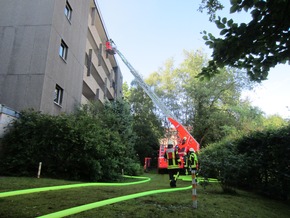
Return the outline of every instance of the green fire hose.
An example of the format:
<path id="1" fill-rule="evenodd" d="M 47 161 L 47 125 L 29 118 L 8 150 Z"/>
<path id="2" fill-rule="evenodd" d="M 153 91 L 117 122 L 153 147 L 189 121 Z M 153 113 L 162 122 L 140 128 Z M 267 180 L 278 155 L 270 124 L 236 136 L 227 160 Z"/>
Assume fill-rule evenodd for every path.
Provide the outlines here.
<path id="1" fill-rule="evenodd" d="M 119 202 L 141 197 L 168 192 L 173 192 L 178 191 L 187 190 L 192 188 L 191 184 L 190 186 L 178 188 L 173 188 L 147 191 L 128 195 L 113 198 L 92 203 L 67 209 L 42 216 L 37 217 L 40 218 L 48 218 L 63 217 L 75 214 L 96 208 L 111 204 L 117 203 Z M 0 198 L 8 197 L 18 195 L 30 194 L 32 193 L 57 190 L 75 188 L 93 186 L 122 186 L 133 185 L 151 181 L 150 177 L 128 176 L 123 176 L 126 178 L 142 179 L 143 180 L 133 182 L 125 183 L 87 183 L 67 185 L 55 186 L 49 187 L 35 188 L 23 190 L 12 191 L 0 193 Z M 191 176 L 180 176 L 180 179 L 187 181 L 191 181 Z M 211 179 L 210 182 L 216 182 L 216 180 Z"/>

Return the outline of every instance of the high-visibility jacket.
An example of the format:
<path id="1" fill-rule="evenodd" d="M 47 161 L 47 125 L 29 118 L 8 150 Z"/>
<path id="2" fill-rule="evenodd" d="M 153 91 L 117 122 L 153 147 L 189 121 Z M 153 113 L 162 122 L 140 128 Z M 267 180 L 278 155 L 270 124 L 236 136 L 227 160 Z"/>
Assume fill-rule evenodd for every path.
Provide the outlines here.
<path id="1" fill-rule="evenodd" d="M 179 155 L 177 150 L 173 148 L 168 148 L 165 153 L 163 157 L 167 159 L 168 167 L 166 168 L 171 169 L 175 169 L 179 168 L 179 165 L 181 162 Z"/>
<path id="2" fill-rule="evenodd" d="M 191 169 L 197 169 L 198 165 L 198 159 L 196 154 L 194 153 L 196 152 L 189 152 L 188 157 L 189 167 L 190 165 Z"/>

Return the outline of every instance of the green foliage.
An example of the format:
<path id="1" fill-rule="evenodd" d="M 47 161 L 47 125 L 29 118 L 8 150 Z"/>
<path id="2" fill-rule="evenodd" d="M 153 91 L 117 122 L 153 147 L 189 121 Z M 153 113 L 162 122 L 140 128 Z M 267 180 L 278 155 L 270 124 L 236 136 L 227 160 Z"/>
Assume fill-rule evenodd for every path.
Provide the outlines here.
<path id="1" fill-rule="evenodd" d="M 289 143 L 290 137 L 290 126 L 279 129 L 272 129 L 260 132 L 253 133 L 253 134 L 248 136 L 241 139 L 237 145 L 238 152 L 247 155 L 253 166 L 248 171 L 251 176 L 248 177 L 249 183 L 246 184 L 251 188 L 258 190 L 264 194 L 274 196 L 272 195 L 276 195 L 285 199 L 289 196 L 290 169 L 289 167 L 290 165 L 290 147 Z M 245 185 L 246 180 L 243 185 Z"/>
<path id="2" fill-rule="evenodd" d="M 216 26 L 221 30 L 220 34 L 224 38 L 216 38 L 211 34 L 204 31 L 203 36 L 206 45 L 213 49 L 212 58 L 207 67 L 203 67 L 200 77 L 210 78 L 218 73 L 219 68 L 223 68 L 225 66 L 229 66 L 247 70 L 247 72 L 251 79 L 259 82 L 267 78 L 270 68 L 280 63 L 284 63 L 289 62 L 290 14 L 290 5 L 288 0 L 278 0 L 274 1 L 270 0 L 250 0 L 232 0 L 231 3 L 230 13 L 237 13 L 243 10 L 251 13 L 252 19 L 248 24 L 244 23 L 239 24 L 230 19 L 218 17 L 215 21 Z M 207 0 L 202 2 L 203 8 L 207 8 L 211 15 L 211 19 L 215 18 L 215 11 L 222 8 L 216 6 L 220 4 L 218 0 Z"/>
<path id="3" fill-rule="evenodd" d="M 193 127 L 195 130 L 194 134 L 202 145 L 219 140 L 226 136 L 226 132 L 223 131 L 223 127 L 230 126 L 238 128 L 239 122 L 237 122 L 240 115 L 237 110 L 234 113 L 234 108 L 240 107 L 241 103 L 239 99 L 241 91 L 245 86 L 246 77 L 238 77 L 238 72 L 227 70 L 223 70 L 216 77 L 209 81 L 205 80 L 203 81 L 199 81 L 195 78 L 187 90 L 190 96 L 194 99 L 193 104 L 196 111 L 193 117 Z"/>
<path id="4" fill-rule="evenodd" d="M 85 106 L 74 114 L 69 115 L 53 116 L 31 111 L 22 111 L 20 119 L 16 120 L 11 130 L 5 136 L 3 140 L 3 151 L 2 160 L 0 164 L 0 175 L 28 176 L 36 176 L 39 162 L 42 162 L 42 176 L 54 178 L 62 178 L 74 180 L 99 181 L 100 180 L 115 180 L 119 178 L 122 170 L 129 171 L 134 174 L 140 173 L 140 169 L 136 166 L 135 154 L 133 149 L 134 135 L 132 128 L 129 108 L 123 102 L 114 102 L 102 106 L 94 104 Z M 134 166 L 133 170 L 127 165 Z"/>
<path id="5" fill-rule="evenodd" d="M 245 73 L 229 68 L 220 70 L 218 75 L 210 80 L 201 80 L 196 77 L 207 62 L 206 55 L 201 51 L 184 51 L 185 58 L 179 66 L 175 67 L 172 59 L 169 59 L 165 64 L 164 68 L 160 68 L 157 72 L 152 73 L 146 81 L 152 88 L 167 106 L 170 111 L 180 120 L 183 125 L 187 126 L 191 126 L 193 130 L 192 134 L 202 147 L 209 143 L 215 142 L 231 134 L 239 135 L 244 131 L 248 132 L 262 125 L 262 112 L 256 108 L 251 107 L 249 103 L 240 100 L 242 91 L 246 89 L 250 89 L 255 85 L 249 79 Z M 137 96 L 142 99 L 142 95 Z"/>
<path id="6" fill-rule="evenodd" d="M 128 86 L 127 82 L 124 82 L 122 86 L 122 88 L 124 100 L 128 101 L 129 97 L 131 93 L 130 94 L 129 84 Z"/>
<path id="7" fill-rule="evenodd" d="M 169 58 L 165 63 L 163 68 L 161 68 L 156 72 L 152 73 L 146 80 L 146 83 L 150 86 L 154 87 L 153 90 L 166 106 L 171 113 L 176 114 L 180 113 L 180 108 L 178 103 L 183 96 L 180 96 L 181 92 L 180 91 L 180 80 L 177 79 L 179 74 L 178 70 L 174 66 L 174 62 L 173 58 Z"/>
<path id="8" fill-rule="evenodd" d="M 259 108 L 251 106 L 249 102 L 247 101 L 242 101 L 236 105 L 231 107 L 228 111 L 231 115 L 232 118 L 234 118 L 234 124 L 230 125 L 224 125 L 220 128 L 222 128 L 222 132 L 225 138 L 229 139 L 232 138 L 233 140 L 240 137 L 241 136 L 257 130 L 262 130 L 264 129 L 266 124 L 265 119 L 263 116 L 263 113 Z"/>
<path id="9" fill-rule="evenodd" d="M 204 12 L 202 11 L 207 10 L 207 14 L 211 17 L 210 18 L 209 20 L 212 21 L 216 18 L 215 12 L 218 10 L 220 10 L 224 8 L 224 6 L 218 1 L 220 0 L 202 0 L 202 1 L 198 10 L 201 12 Z"/>
<path id="10" fill-rule="evenodd" d="M 272 115 L 264 119 L 263 124 L 264 127 L 265 125 L 265 128 L 274 129 L 280 128 L 286 126 L 287 126 L 287 121 L 286 121 L 281 117 L 278 115 Z"/>
<path id="11" fill-rule="evenodd" d="M 156 106 L 154 106 L 152 101 L 143 90 L 142 88 L 138 86 L 133 82 L 130 90 L 130 94 L 128 98 L 128 102 L 130 103 L 133 117 L 133 129 L 136 134 L 136 139 L 134 147 L 137 153 L 139 161 L 143 164 L 145 157 L 150 157 L 152 161 L 151 162 L 151 166 L 157 165 L 157 159 L 159 147 L 159 139 L 164 135 L 161 121 L 157 117 L 154 112 L 156 110 Z"/>
<path id="12" fill-rule="evenodd" d="M 290 192 L 289 185 L 290 187 L 290 147 L 289 143 L 290 139 L 290 125 L 279 129 L 269 129 L 262 131 L 253 132 L 237 140 L 225 140 L 221 142 L 213 144 L 202 150 L 199 158 L 201 166 L 201 174 L 207 177 L 216 177 L 220 179 L 222 187 L 226 189 L 230 187 L 240 187 L 245 188 L 259 192 L 265 195 L 286 200 L 289 196 Z"/>
<path id="13" fill-rule="evenodd" d="M 209 178 L 218 178 L 223 189 L 225 193 L 233 190 L 233 187 L 237 187 L 238 185 L 239 176 L 241 172 L 239 171 L 245 169 L 245 164 L 243 155 L 237 155 L 235 147 L 231 141 L 222 141 L 224 142 L 216 143 L 212 144 L 206 148 L 202 149 L 199 159 L 200 163 L 200 175 Z"/>
<path id="14" fill-rule="evenodd" d="M 269 126 L 281 126 L 285 121 L 281 118 L 264 118 L 263 113 L 259 108 L 251 106 L 250 102 L 246 100 L 241 100 L 241 91 L 253 88 L 255 83 L 249 80 L 247 74 L 235 69 L 229 68 L 220 69 L 218 74 L 210 80 L 199 80 L 197 76 L 207 61 L 206 56 L 202 51 L 184 51 L 185 58 L 179 66 L 175 67 L 172 58 L 166 62 L 164 67 L 153 73 L 145 81 L 155 92 L 172 113 L 180 120 L 183 125 L 192 127 L 193 131 L 191 133 L 202 147 L 222 139 L 231 137 L 235 138 L 248 133 L 254 130 L 262 130 Z M 146 122 L 154 119 L 153 112 L 161 117 L 159 111 L 155 109 L 147 95 L 137 88 L 132 90 L 131 96 L 132 108 L 134 116 L 137 121 L 135 130 L 141 129 L 140 134 L 149 135 L 149 129 L 157 124 L 152 125 Z M 230 20 L 221 19 L 222 23 L 232 24 Z M 140 153 L 144 152 L 140 146 Z M 214 37 L 210 34 L 209 37 Z"/>

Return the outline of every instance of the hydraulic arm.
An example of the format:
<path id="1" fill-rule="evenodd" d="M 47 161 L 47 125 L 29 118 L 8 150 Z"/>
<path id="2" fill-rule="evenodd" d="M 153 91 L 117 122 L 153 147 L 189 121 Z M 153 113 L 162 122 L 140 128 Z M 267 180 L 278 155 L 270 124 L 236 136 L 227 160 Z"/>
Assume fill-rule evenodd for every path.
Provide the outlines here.
<path id="1" fill-rule="evenodd" d="M 137 81 L 138 83 L 152 100 L 164 114 L 172 124 L 173 125 L 174 125 L 178 132 L 180 138 L 182 139 L 186 137 L 186 142 L 184 146 L 192 147 L 195 151 L 199 150 L 199 144 L 191 135 L 183 125 L 181 125 L 177 118 L 168 110 L 166 106 L 144 81 L 141 76 L 133 67 L 125 57 L 116 47 L 112 47 L 112 45 L 113 41 L 111 40 L 106 43 L 108 54 L 113 54 L 117 53 L 126 66 L 128 67 L 130 71 Z"/>

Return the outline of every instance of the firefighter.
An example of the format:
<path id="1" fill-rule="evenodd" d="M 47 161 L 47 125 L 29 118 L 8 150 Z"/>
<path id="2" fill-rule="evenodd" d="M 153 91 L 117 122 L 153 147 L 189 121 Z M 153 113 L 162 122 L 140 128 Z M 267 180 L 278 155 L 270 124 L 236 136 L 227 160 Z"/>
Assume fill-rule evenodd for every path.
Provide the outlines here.
<path id="1" fill-rule="evenodd" d="M 198 167 L 198 159 L 196 153 L 193 148 L 191 148 L 189 149 L 188 158 L 188 163 L 191 170 L 191 171 L 194 170 L 196 171 Z"/>
<path id="2" fill-rule="evenodd" d="M 114 44 L 113 40 L 109 39 L 111 40 L 106 41 L 106 50 L 108 54 L 113 55 L 116 53 L 114 48 L 112 46 L 113 42 Z"/>
<path id="3" fill-rule="evenodd" d="M 186 143 L 187 137 L 184 137 L 182 141 L 182 145 L 184 145 Z"/>
<path id="4" fill-rule="evenodd" d="M 176 146 L 176 150 L 178 150 L 178 152 L 182 152 L 185 150 L 181 148 L 185 147 L 184 146 L 186 142 L 187 138 L 188 137 L 184 137 L 181 142 L 177 145 Z"/>
<path id="5" fill-rule="evenodd" d="M 176 182 L 179 176 L 179 166 L 181 163 L 181 161 L 179 157 L 178 151 L 173 147 L 173 143 L 169 142 L 168 145 L 168 146 L 164 155 L 164 157 L 167 161 L 167 165 L 168 165 L 167 169 L 168 169 L 170 183 L 170 187 L 176 187 Z"/>
<path id="6" fill-rule="evenodd" d="M 187 158 L 189 150 L 188 151 L 187 137 L 183 137 L 183 138 L 179 144 L 179 145 L 176 146 L 176 148 L 178 151 L 180 158 L 184 159 L 183 160 L 183 166 L 185 170 L 185 174 L 188 175 L 188 158 Z"/>
<path id="7" fill-rule="evenodd" d="M 188 160 L 188 154 L 189 150 L 188 149 L 188 145 L 186 144 L 187 138 L 188 137 L 184 137 L 182 141 L 182 143 L 183 149 L 181 150 L 183 153 L 183 161 L 185 170 L 185 174 L 188 175 L 188 167 L 189 169 Z"/>

